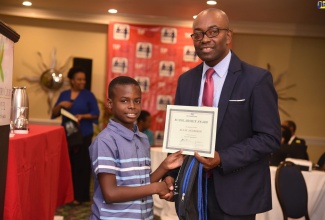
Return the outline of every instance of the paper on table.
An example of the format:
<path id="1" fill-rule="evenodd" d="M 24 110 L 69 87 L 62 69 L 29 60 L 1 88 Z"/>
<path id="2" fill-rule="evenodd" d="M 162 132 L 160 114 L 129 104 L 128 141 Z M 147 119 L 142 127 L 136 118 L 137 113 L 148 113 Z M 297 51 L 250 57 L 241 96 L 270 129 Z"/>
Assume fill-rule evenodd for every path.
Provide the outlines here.
<path id="1" fill-rule="evenodd" d="M 61 108 L 61 115 L 63 115 L 72 120 L 76 122 L 78 122 L 78 119 L 72 114 L 65 110 L 66 109 Z"/>

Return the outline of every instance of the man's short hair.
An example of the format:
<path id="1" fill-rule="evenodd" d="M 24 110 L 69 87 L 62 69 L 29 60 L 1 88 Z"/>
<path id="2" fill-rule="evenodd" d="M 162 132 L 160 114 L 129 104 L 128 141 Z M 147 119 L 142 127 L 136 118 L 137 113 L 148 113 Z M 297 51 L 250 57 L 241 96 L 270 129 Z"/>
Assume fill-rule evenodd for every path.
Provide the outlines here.
<path id="1" fill-rule="evenodd" d="M 284 138 L 284 143 L 287 144 L 288 144 L 289 141 L 292 135 L 291 132 L 290 128 L 288 126 L 282 125 L 281 128 L 282 137 Z"/>
<path id="2" fill-rule="evenodd" d="M 291 120 L 286 120 L 288 121 L 285 121 L 287 125 L 290 129 L 292 129 L 293 132 L 297 131 L 296 130 L 296 126 L 295 122 Z"/>

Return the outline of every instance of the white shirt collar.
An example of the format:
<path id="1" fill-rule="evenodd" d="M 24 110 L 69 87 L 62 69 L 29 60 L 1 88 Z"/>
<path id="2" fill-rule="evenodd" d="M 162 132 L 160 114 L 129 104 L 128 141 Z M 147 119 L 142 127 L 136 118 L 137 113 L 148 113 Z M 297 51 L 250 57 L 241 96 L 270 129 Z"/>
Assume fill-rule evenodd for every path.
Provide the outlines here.
<path id="1" fill-rule="evenodd" d="M 291 144 L 296 137 L 295 135 L 292 135 L 288 143 L 290 146 Z"/>
<path id="2" fill-rule="evenodd" d="M 213 67 L 215 71 L 220 78 L 224 77 L 228 71 L 229 66 L 231 58 L 231 52 L 229 49 L 229 52 L 224 59 L 219 62 L 218 64 Z M 204 62 L 203 67 L 203 74 L 204 76 L 207 70 L 207 69 L 211 68 Z"/>

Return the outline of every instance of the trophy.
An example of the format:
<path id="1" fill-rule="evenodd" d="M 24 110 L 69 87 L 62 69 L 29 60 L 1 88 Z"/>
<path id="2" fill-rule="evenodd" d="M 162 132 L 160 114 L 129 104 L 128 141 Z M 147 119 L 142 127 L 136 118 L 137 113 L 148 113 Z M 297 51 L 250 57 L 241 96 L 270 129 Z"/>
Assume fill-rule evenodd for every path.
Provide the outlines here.
<path id="1" fill-rule="evenodd" d="M 29 131 L 28 124 L 29 126 L 28 118 L 29 120 L 29 103 L 27 94 L 26 89 L 26 87 L 13 87 L 12 98 L 11 122 L 12 128 L 15 134 L 27 134 Z"/>

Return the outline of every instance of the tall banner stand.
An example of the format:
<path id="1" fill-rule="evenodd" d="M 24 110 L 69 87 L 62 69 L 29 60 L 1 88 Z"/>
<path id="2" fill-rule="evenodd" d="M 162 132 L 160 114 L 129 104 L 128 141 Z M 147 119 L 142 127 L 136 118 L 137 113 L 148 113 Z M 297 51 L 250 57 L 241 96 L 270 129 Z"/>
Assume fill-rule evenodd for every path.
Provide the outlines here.
<path id="1" fill-rule="evenodd" d="M 18 42 L 20 36 L 12 29 L 6 24 L 0 20 L 0 141 L 0 205 L 0 219 L 2 219 L 4 212 L 4 206 L 6 183 L 7 170 L 8 152 L 9 141 L 10 125 L 11 106 L 12 92 L 12 86 L 13 64 L 13 55 L 14 43 Z"/>

